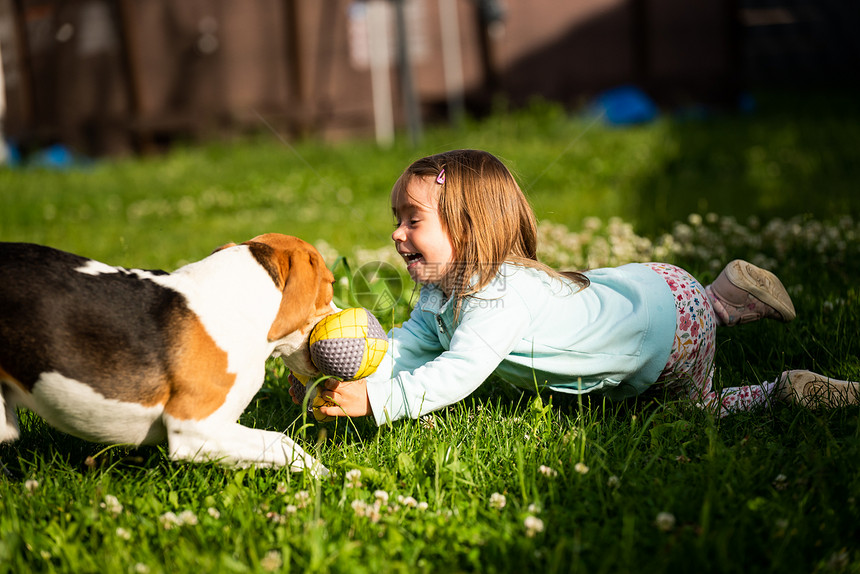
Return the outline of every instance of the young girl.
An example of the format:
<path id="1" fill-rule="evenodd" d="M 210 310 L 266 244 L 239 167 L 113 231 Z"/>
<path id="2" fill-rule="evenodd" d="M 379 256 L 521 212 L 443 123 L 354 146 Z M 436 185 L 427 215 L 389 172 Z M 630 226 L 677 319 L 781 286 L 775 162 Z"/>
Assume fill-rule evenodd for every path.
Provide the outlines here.
<path id="1" fill-rule="evenodd" d="M 858 403 L 859 384 L 837 381 L 806 371 L 786 371 L 775 382 L 725 389 L 719 394 L 712 390 L 715 328 L 766 318 L 789 322 L 796 316 L 790 297 L 776 276 L 743 260 L 732 261 L 709 287 L 703 287 L 683 269 L 663 263 L 632 264 L 582 273 L 557 273 L 538 262 L 536 255 L 536 220 L 528 202 L 509 171 L 495 156 L 479 150 L 456 150 L 415 161 L 396 181 L 390 197 L 397 227 L 391 237 L 412 278 L 422 286 L 418 301 L 407 322 L 390 332 L 388 353 L 375 373 L 364 380 L 344 382 L 329 381 L 322 394 L 339 406 L 320 409 L 328 416 L 373 415 L 378 425 L 403 417 L 418 417 L 466 398 L 492 374 L 525 389 L 548 388 L 555 392 L 600 394 L 615 400 L 635 396 L 658 384 L 668 385 L 702 406 L 719 408 L 721 415 L 777 399 L 807 402 L 822 395 L 833 404 Z"/>

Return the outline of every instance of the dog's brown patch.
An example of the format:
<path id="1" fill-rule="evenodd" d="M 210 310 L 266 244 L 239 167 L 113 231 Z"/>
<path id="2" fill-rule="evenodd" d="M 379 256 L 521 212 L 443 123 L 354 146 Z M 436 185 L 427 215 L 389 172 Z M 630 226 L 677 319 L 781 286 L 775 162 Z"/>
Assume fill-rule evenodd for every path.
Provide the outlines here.
<path id="1" fill-rule="evenodd" d="M 164 405 L 170 396 L 170 386 L 169 382 L 163 373 L 153 371 L 152 376 L 147 376 L 145 380 L 150 383 L 145 386 L 129 388 L 122 399 L 128 402 L 137 402 L 146 407 Z M 138 393 L 133 392 L 138 390 Z"/>
<path id="2" fill-rule="evenodd" d="M 165 412 L 171 416 L 183 420 L 200 420 L 206 418 L 223 405 L 229 392 L 235 383 L 236 375 L 228 372 L 228 354 L 218 346 L 197 317 L 189 313 L 179 321 L 180 325 L 170 360 L 170 397 L 165 406 Z"/>

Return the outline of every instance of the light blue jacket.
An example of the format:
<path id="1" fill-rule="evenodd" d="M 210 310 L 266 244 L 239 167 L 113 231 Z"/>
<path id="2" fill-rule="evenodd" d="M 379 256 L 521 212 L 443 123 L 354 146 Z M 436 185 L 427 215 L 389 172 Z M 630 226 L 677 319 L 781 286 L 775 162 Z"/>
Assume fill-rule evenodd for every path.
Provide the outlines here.
<path id="1" fill-rule="evenodd" d="M 504 263 L 496 277 L 483 291 L 465 300 L 455 326 L 453 304 L 436 285 L 424 285 L 409 319 L 401 327 L 390 330 L 388 351 L 376 372 L 367 379 L 367 392 L 377 425 L 406 416 L 415 418 L 464 399 L 493 374 L 513 384 L 528 389 L 545 388 L 568 393 L 600 393 L 616 400 L 640 394 L 658 378 L 670 355 L 676 327 L 676 313 L 672 293 L 662 277 L 644 265 L 634 264 L 586 272 L 592 284 L 583 291 L 567 280 L 555 279 L 540 270 Z"/>

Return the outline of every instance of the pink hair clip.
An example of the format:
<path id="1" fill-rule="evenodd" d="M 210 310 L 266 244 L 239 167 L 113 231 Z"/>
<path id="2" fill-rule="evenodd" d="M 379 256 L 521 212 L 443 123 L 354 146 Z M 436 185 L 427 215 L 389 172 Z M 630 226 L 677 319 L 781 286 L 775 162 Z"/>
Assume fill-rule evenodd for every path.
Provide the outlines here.
<path id="1" fill-rule="evenodd" d="M 442 185 L 444 185 L 446 180 L 445 175 L 445 169 L 443 168 L 437 176 L 435 180 L 437 184 Z"/>

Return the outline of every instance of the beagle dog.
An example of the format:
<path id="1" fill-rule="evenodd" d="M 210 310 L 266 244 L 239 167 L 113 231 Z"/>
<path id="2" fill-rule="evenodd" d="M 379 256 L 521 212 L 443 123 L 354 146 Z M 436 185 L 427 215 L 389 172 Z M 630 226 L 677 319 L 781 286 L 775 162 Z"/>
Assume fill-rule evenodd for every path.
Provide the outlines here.
<path id="1" fill-rule="evenodd" d="M 98 443 L 142 445 L 167 441 L 171 460 L 213 461 L 236 466 L 288 467 L 324 476 L 329 471 L 282 433 L 244 427 L 236 421 L 263 384 L 266 358 L 279 355 L 291 371 L 315 376 L 318 372 L 309 356 L 308 341 L 311 329 L 320 319 L 337 309 L 332 302 L 333 276 L 316 249 L 298 238 L 266 233 L 240 245 L 226 244 L 206 258 L 170 273 L 116 267 L 44 246 L 19 243 L 0 243 L 0 443 L 19 437 L 16 406 L 25 406 L 64 432 Z"/>

